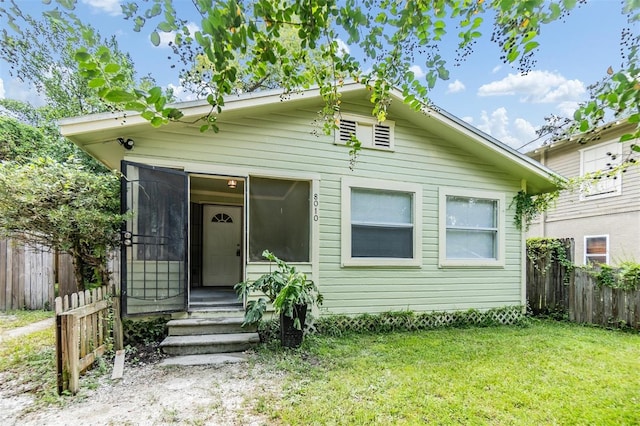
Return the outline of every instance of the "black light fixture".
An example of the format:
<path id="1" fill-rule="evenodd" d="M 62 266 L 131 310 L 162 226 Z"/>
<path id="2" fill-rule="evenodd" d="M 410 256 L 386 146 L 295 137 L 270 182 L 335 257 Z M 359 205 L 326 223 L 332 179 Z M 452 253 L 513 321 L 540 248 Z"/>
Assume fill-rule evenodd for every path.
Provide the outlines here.
<path id="1" fill-rule="evenodd" d="M 117 138 L 118 142 L 126 149 L 128 150 L 132 150 L 134 146 L 134 142 L 133 140 L 129 138 L 125 140 L 124 138 Z"/>

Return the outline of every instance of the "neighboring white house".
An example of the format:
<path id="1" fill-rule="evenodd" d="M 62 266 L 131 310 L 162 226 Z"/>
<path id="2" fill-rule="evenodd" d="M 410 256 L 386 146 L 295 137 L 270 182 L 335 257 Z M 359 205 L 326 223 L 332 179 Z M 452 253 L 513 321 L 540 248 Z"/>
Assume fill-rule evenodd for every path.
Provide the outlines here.
<path id="1" fill-rule="evenodd" d="M 266 248 L 308 273 L 324 294 L 326 313 L 356 314 L 400 310 L 427 311 L 481 309 L 525 304 L 524 234 L 514 226 L 512 199 L 521 188 L 534 194 L 555 189 L 550 170 L 447 113 L 433 109 L 417 112 L 402 102 L 401 92 L 393 91 L 388 120 L 380 124 L 371 118 L 370 92 L 360 84 L 343 86 L 340 128 L 335 135 L 324 135 L 314 122 L 323 103 L 318 89 L 281 99 L 279 92 L 266 92 L 229 97 L 218 119 L 219 133 L 200 132 L 198 124 L 187 123 L 209 112 L 207 102 L 189 102 L 178 105 L 185 114 L 184 122 L 154 128 L 134 112 L 124 117 L 104 114 L 67 119 L 61 123 L 62 134 L 112 169 L 123 167 L 123 201 L 134 213 L 123 234 L 124 248 L 122 282 L 123 305 L 127 314 L 191 310 L 196 289 L 227 290 L 244 278 L 255 278 L 270 267 L 259 255 Z M 354 169 L 350 171 L 348 149 L 344 143 L 354 131 L 364 144 Z"/>
<path id="2" fill-rule="evenodd" d="M 600 172 L 600 179 L 584 182 L 575 191 L 562 193 L 555 206 L 530 227 L 528 236 L 573 238 L 575 242 L 575 263 L 579 265 L 590 263 L 618 264 L 625 261 L 640 261 L 640 169 L 633 165 L 625 171 L 609 175 L 608 170 L 631 158 L 638 159 L 638 154 L 632 152 L 631 146 L 639 141 L 619 142 L 620 136 L 633 131 L 636 125 L 624 122 L 609 124 L 595 131 L 541 147 L 527 154 L 558 173 L 569 178 Z"/>

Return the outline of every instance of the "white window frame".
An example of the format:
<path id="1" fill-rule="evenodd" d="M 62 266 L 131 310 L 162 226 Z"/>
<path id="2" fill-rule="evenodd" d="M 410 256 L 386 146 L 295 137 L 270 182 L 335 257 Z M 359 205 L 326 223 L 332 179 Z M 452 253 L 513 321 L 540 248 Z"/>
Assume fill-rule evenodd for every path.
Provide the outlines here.
<path id="1" fill-rule="evenodd" d="M 422 186 L 419 184 L 350 177 L 343 177 L 341 183 L 341 266 L 346 267 L 360 266 L 373 267 L 422 267 Z M 413 242 L 413 258 L 353 258 L 351 245 L 352 235 L 351 208 L 351 198 L 352 188 L 385 191 L 393 191 L 412 194 Z"/>
<path id="2" fill-rule="evenodd" d="M 439 187 L 439 267 L 443 268 L 454 267 L 464 267 L 504 268 L 505 264 L 505 234 L 506 216 L 505 197 L 504 193 L 491 191 L 471 190 L 462 188 L 444 187 Z M 497 246 L 496 251 L 497 259 L 447 259 L 447 196 L 452 196 L 482 199 L 497 201 L 497 233 L 496 240 Z"/>
<path id="3" fill-rule="evenodd" d="M 589 260 L 589 255 L 587 252 L 587 240 L 594 238 L 606 238 L 606 245 L 605 264 L 609 265 L 610 261 L 610 239 L 608 234 L 604 234 L 602 235 L 588 235 L 584 236 L 583 243 L 583 257 L 584 265 L 587 265 Z"/>
<path id="4" fill-rule="evenodd" d="M 382 123 L 378 122 L 375 118 L 371 117 L 341 113 L 339 119 L 340 120 L 347 120 L 356 122 L 356 136 L 360 142 L 362 148 L 385 151 L 394 151 L 394 144 L 395 136 L 394 132 L 395 122 L 391 120 L 386 120 Z M 378 146 L 374 144 L 375 126 L 379 125 L 389 127 L 389 147 Z M 335 130 L 334 143 L 337 145 L 346 145 L 346 142 L 341 140 L 339 127 Z M 339 122 L 337 126 L 341 126 Z"/>
<path id="5" fill-rule="evenodd" d="M 611 141 L 586 148 L 580 149 L 580 176 L 582 177 L 589 173 L 595 172 L 595 170 L 586 170 L 585 163 L 585 156 L 589 151 L 600 150 L 606 150 L 617 156 L 618 161 L 614 164 L 614 166 L 620 164 L 623 152 L 623 145 L 617 141 Z M 594 200 L 621 195 L 622 191 L 622 173 L 616 173 L 616 179 L 603 177 L 603 179 L 609 179 L 613 180 L 613 191 L 596 193 L 592 195 L 586 195 L 586 188 L 593 186 L 588 182 L 583 182 L 580 191 L 580 201 L 585 201 Z M 607 170 L 601 170 L 604 172 Z"/>

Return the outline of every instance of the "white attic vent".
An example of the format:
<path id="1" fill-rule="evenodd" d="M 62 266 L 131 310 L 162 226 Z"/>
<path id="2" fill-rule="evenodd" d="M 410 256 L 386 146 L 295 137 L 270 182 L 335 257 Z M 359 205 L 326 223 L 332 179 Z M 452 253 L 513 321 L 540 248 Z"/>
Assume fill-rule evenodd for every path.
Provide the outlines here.
<path id="1" fill-rule="evenodd" d="M 374 132 L 373 145 L 377 147 L 391 149 L 391 130 L 389 126 L 382 125 L 377 123 L 374 127 Z"/>
<path id="2" fill-rule="evenodd" d="M 341 119 L 339 127 L 339 141 L 345 143 L 349 142 L 352 134 L 356 134 L 357 126 L 356 121 Z"/>
<path id="3" fill-rule="evenodd" d="M 343 116 L 340 120 L 339 128 L 336 134 L 336 143 L 345 144 L 350 141 L 351 135 L 355 134 L 357 138 L 361 143 L 363 148 L 369 148 L 387 150 L 393 150 L 393 122 L 387 121 L 382 124 L 377 123 L 374 119 L 363 117 L 350 116 L 346 117 Z"/>

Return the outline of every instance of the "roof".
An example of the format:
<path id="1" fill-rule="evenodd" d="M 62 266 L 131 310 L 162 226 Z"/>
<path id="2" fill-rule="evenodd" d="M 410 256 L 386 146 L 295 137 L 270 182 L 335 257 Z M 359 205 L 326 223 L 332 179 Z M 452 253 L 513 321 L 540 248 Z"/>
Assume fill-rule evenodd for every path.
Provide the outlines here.
<path id="1" fill-rule="evenodd" d="M 536 159 L 541 157 L 542 152 L 552 152 L 569 150 L 572 148 L 576 150 L 583 148 L 586 145 L 591 143 L 594 144 L 602 142 L 611 141 L 618 138 L 624 134 L 634 132 L 636 128 L 636 123 L 629 123 L 627 119 L 622 120 L 618 120 L 607 123 L 599 127 L 580 134 L 576 134 L 564 139 L 548 143 L 525 153 L 526 156 Z"/>
<path id="2" fill-rule="evenodd" d="M 438 136 L 452 140 L 458 140 L 462 137 L 474 143 L 463 145 L 467 151 L 526 181 L 528 193 L 534 194 L 552 191 L 556 189 L 555 181 L 559 176 L 539 163 L 442 109 L 432 106 L 416 111 L 403 102 L 402 92 L 394 88 L 390 94 L 393 101 L 389 107 L 390 116 L 404 118 Z M 123 135 L 124 130 L 152 129 L 151 125 L 137 111 L 123 113 L 102 113 L 64 119 L 59 122 L 61 133 L 89 153 L 112 168 L 117 166 L 115 159 L 108 159 L 106 151 L 91 148 L 98 144 L 115 140 Z M 278 108 L 317 104 L 322 101 L 319 89 L 312 89 L 301 92 L 289 94 L 283 97 L 281 89 L 243 94 L 226 97 L 220 118 L 237 113 L 272 111 Z M 173 105 L 185 114 L 181 121 L 194 120 L 211 112 L 211 106 L 204 100 L 177 103 Z M 365 86 L 358 83 L 349 83 L 340 88 L 343 100 L 368 98 L 370 95 Z M 187 124 L 171 123 L 176 126 Z M 123 155 L 121 149 L 116 155 Z"/>

